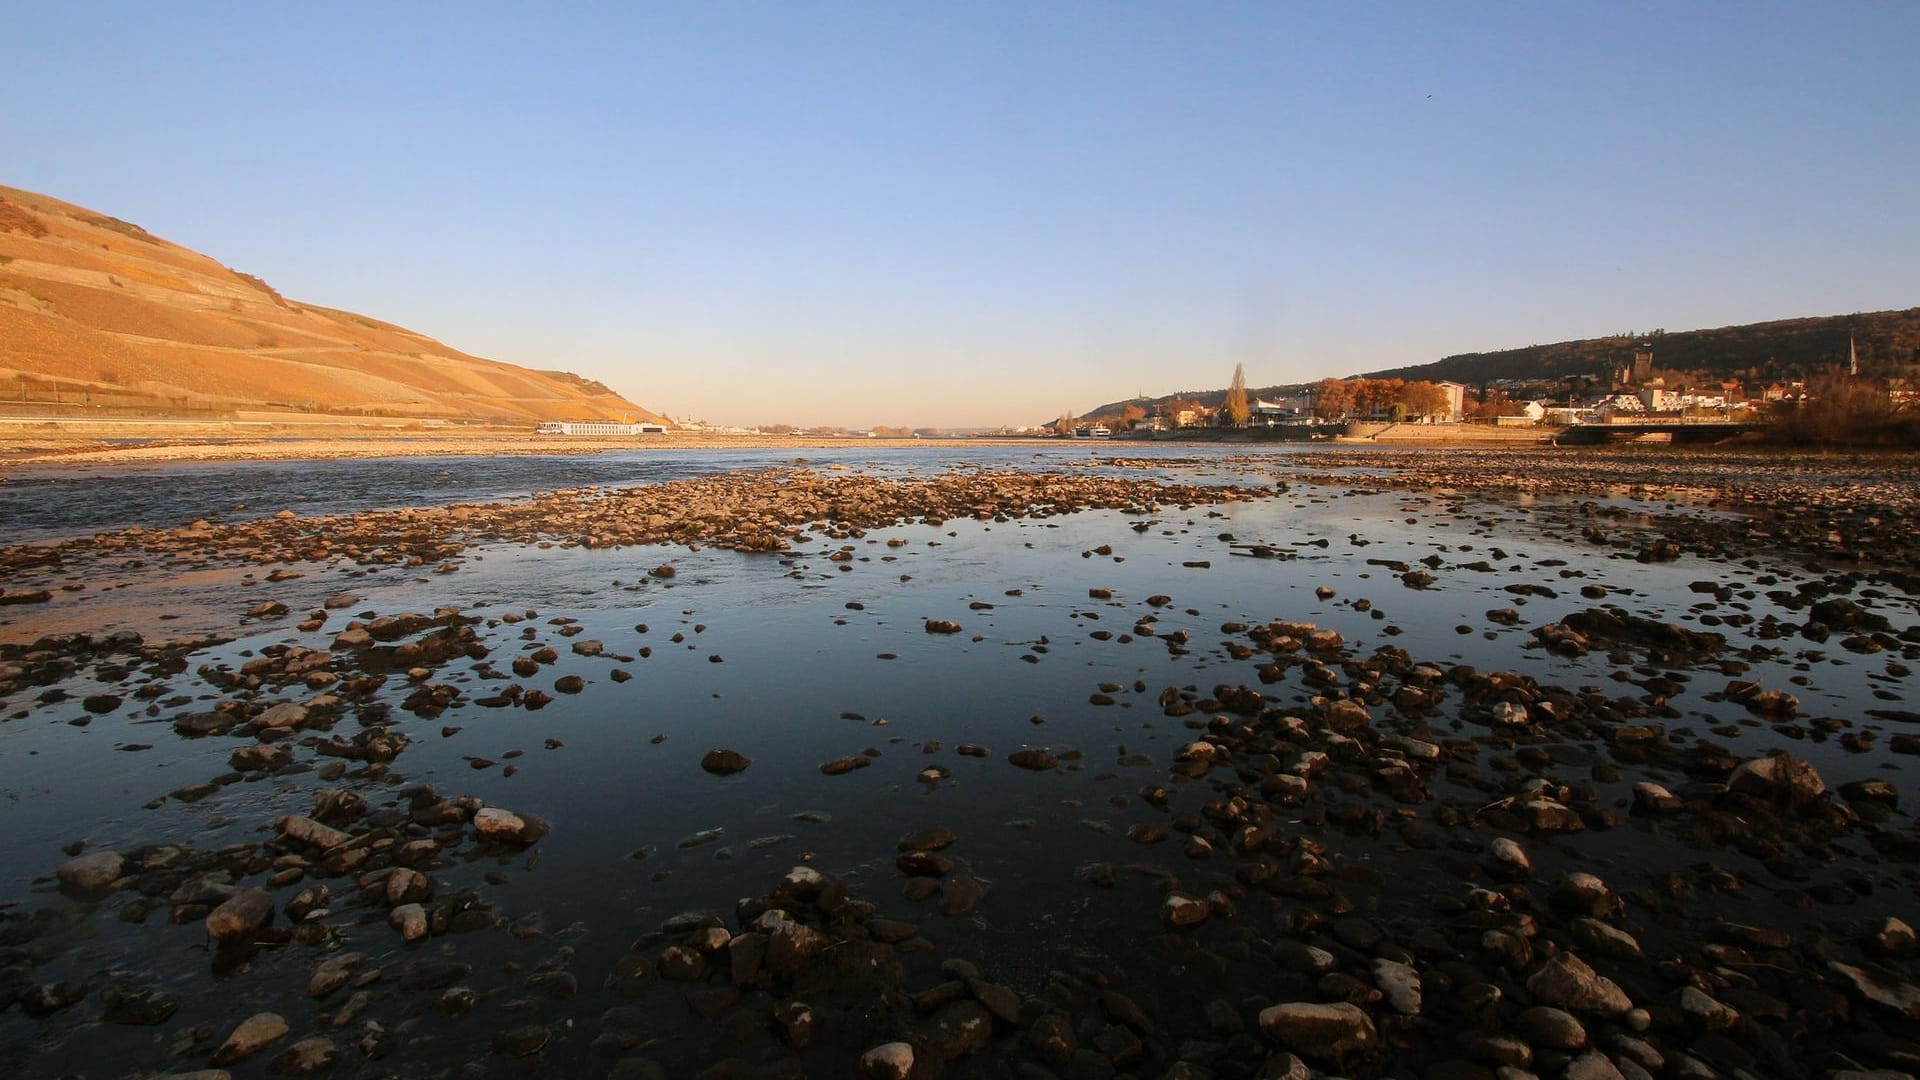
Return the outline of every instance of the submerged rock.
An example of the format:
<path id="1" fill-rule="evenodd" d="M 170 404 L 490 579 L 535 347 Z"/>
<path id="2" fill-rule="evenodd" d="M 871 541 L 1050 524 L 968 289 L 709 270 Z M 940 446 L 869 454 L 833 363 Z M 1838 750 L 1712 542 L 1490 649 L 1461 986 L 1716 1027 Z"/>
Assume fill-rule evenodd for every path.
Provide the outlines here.
<path id="1" fill-rule="evenodd" d="M 230 1034 L 213 1055 L 212 1062 L 216 1066 L 234 1063 L 250 1057 L 287 1034 L 290 1028 L 282 1016 L 270 1012 L 262 1012 L 254 1015 L 241 1022 Z"/>
<path id="2" fill-rule="evenodd" d="M 751 760 L 737 751 L 729 749 L 715 749 L 709 751 L 702 759 L 701 766 L 705 771 L 718 775 L 730 775 L 743 771 L 750 766 Z"/>

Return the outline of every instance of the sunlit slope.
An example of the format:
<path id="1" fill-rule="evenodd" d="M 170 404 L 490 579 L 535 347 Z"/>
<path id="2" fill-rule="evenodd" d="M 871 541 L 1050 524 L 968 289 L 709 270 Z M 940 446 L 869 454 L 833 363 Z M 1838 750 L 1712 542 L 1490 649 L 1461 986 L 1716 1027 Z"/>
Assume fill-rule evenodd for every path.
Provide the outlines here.
<path id="1" fill-rule="evenodd" d="M 353 415 L 516 421 L 575 418 L 657 418 L 604 386 L 564 372 L 537 371 L 468 355 L 417 332 L 360 315 L 287 300 L 265 282 L 150 234 L 137 226 L 42 195 L 0 186 L 0 404 L 77 403 L 160 412 L 285 409 Z"/>

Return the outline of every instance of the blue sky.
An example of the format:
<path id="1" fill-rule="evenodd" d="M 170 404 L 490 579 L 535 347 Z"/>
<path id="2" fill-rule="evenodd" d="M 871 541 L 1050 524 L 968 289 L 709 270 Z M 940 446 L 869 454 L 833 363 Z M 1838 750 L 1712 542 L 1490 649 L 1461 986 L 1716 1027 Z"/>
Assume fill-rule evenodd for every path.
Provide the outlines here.
<path id="1" fill-rule="evenodd" d="M 1655 327 L 1671 329 L 1920 305 L 1920 3 L 884 4 L 759 3 L 519 5 L 457 4 L 46 4 L 13 8 L 0 99 L 0 180 L 114 214 L 264 278 L 291 297 L 391 319 L 483 356 L 597 376 L 650 408 L 722 422 L 975 425 L 1034 422 L 1122 397 L 1223 386 L 1239 362 L 1255 386 L 1422 362 L 1455 352 Z"/>

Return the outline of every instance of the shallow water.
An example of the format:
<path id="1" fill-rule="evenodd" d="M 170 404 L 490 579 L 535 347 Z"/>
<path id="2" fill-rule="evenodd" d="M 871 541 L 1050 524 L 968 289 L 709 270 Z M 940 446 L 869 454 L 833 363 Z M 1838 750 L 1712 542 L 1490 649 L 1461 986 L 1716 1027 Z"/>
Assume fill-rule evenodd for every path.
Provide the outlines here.
<path id="1" fill-rule="evenodd" d="M 541 490 L 599 485 L 621 487 L 799 462 L 893 475 L 937 473 L 956 466 L 1029 469 L 1093 460 L 1106 455 L 1083 444 L 1036 442 L 1032 446 L 941 444 L 937 446 L 877 447 L 854 443 L 845 447 L 768 449 L 622 450 L 596 454 L 415 457 L 295 461 L 172 463 L 147 467 L 28 466 L 0 474 L 0 544 L 56 539 L 128 527 L 175 527 L 199 519 L 237 521 L 292 509 L 301 514 L 334 514 L 373 509 L 508 499 Z M 1139 445 L 1106 452 L 1131 458 L 1210 459 L 1248 452 L 1246 447 Z M 1282 460 L 1303 447 L 1278 445 L 1258 451 Z"/>
<path id="2" fill-rule="evenodd" d="M 1166 818 L 1139 800 L 1206 716 L 1167 719 L 1154 702 L 1162 688 L 1252 684 L 1278 705 L 1304 704 L 1314 692 L 1298 676 L 1261 688 L 1252 662 L 1227 656 L 1222 623 L 1300 620 L 1338 629 L 1360 655 L 1390 644 L 1425 662 L 1524 672 L 1548 683 L 1638 698 L 1604 654 L 1564 660 L 1530 647 L 1530 628 L 1592 605 L 1577 588 L 1601 584 L 1624 609 L 1700 628 L 1702 615 L 1799 618 L 1751 587 L 1727 604 L 1688 590 L 1690 581 L 1772 578 L 1788 590 L 1808 575 L 1792 565 L 1745 567 L 1693 557 L 1654 566 L 1580 541 L 1573 525 L 1536 505 L 1302 486 L 1274 499 L 1139 518 L 1105 511 L 1000 525 L 969 520 L 869 531 L 852 561 L 678 549 L 471 548 L 459 574 L 425 577 L 308 566 L 300 580 L 249 584 L 241 571 L 213 570 L 59 602 L 99 627 L 159 617 L 158 604 L 226 619 L 267 597 L 301 610 L 345 589 L 361 597 L 316 634 L 258 626 L 190 662 L 236 667 L 273 642 L 324 648 L 351 613 L 460 609 L 483 618 L 528 613 L 527 622 L 484 626 L 493 664 L 546 643 L 562 656 L 525 685 L 579 673 L 589 684 L 536 712 L 471 704 L 491 687 L 458 662 L 435 673 L 468 699 L 431 720 L 398 709 L 410 688 L 397 676 L 382 694 L 413 743 L 367 798 L 376 805 L 418 782 L 540 816 L 554 826 L 529 857 L 461 862 L 434 873 L 448 887 L 475 887 L 512 917 L 538 911 L 550 930 L 580 923 L 590 943 L 571 962 L 583 990 L 558 1013 L 584 1019 L 617 1002 L 598 987 L 609 962 L 637 935 L 678 910 L 727 910 L 803 859 L 1028 993 L 1049 970 L 1088 956 L 1152 977 L 1157 961 L 1114 943 L 1153 925 L 1159 890 L 1143 885 L 1093 892 L 1073 874 L 1085 862 L 1145 863 L 1205 881 L 1176 840 L 1149 848 L 1126 839 L 1128 825 Z M 273 819 L 312 807 L 313 773 L 231 784 L 191 805 L 164 796 L 225 771 L 230 738 L 179 739 L 165 722 L 221 697 L 187 671 L 169 685 L 197 702 L 149 709 L 134 700 L 79 727 L 81 681 L 58 703 L 18 693 L 0 709 L 0 904 L 62 905 L 46 880 L 71 840 L 101 848 L 259 841 Z M 242 483 L 251 507 L 335 512 L 437 497 L 467 499 L 589 483 L 617 485 L 809 457 L 815 464 L 913 472 L 952 464 L 1043 465 L 1086 453 L 860 451 L 792 455 L 647 455 L 497 460 L 483 479 L 463 462 L 421 461 L 164 469 L 151 476 L 46 478 L 41 503 L 66 509 L 111 495 L 88 528 L 187 521 Z M 287 1014 L 298 1039 L 316 1008 L 300 994 L 314 952 L 298 945 L 261 953 L 248 974 L 210 978 L 198 926 L 122 925 L 107 908 L 86 921 L 88 939 L 35 973 L 41 979 L 141 970 L 182 993 L 181 1024 L 227 1025 L 257 1005 Z M 1883 728 L 1865 709 L 1910 707 L 1888 659 L 1790 640 L 1742 677 L 1798 693 L 1805 712 Z M 1789 740 L 1733 703 L 1705 701 L 1726 679 L 1696 668 L 1671 700 L 1673 733 L 1705 735 L 1748 756 L 1785 744 L 1836 783 L 1898 772 L 1892 759 L 1849 752 L 1825 738 Z M 45 1024 L 0 1014 L 0 1041 L 31 1074 L 179 1067 L 143 1029 L 73 1026 L 85 1008 Z M 946 853 L 993 888 L 973 915 L 949 921 L 899 897 L 893 842 L 910 827 L 947 825 L 961 840 Z M 1578 852 L 1539 844 L 1541 872 L 1588 868 L 1624 891 L 1699 856 L 1672 842 L 1642 850 L 1639 829 L 1586 836 Z M 1408 851 L 1384 838 L 1348 842 L 1349 871 L 1391 876 L 1431 873 L 1444 854 Z M 504 1013 L 491 1006 L 435 1029 L 445 1045 L 409 1060 L 448 1064 Z M 462 956 L 500 964 L 551 956 L 553 944 L 461 941 Z M 1013 769 L 1005 755 L 1026 744 L 1081 754 L 1057 773 Z M 1418 918 L 1417 896 L 1387 887 L 1370 892 L 1362 911 L 1383 920 Z M 1433 588 L 1411 589 L 1369 558 L 1416 564 L 1438 555 Z M 400 955 L 399 939 L 379 921 L 346 930 L 355 949 Z M 754 760 L 746 772 L 720 779 L 698 765 L 712 747 L 733 747 Z M 1911 908 L 1910 889 L 1863 896 L 1849 917 Z M 1605 749 L 1565 746 L 1567 776 L 1587 782 Z M 1221 536 L 1295 552 L 1294 559 L 1243 558 Z M 871 751 L 871 768 L 826 777 L 821 762 Z M 507 996 L 519 977 L 480 963 L 474 980 Z M 13 526 L 21 536 L 74 526 L 49 512 Z M 1173 810 L 1196 811 L 1208 788 L 1176 785 Z M 1636 779 L 1682 780 L 1632 771 L 1601 787 L 1619 801 Z M 568 644 L 592 639 L 626 659 L 575 657 Z M 10 633 L 60 618 L 10 611 Z M 1485 612 L 1512 606 L 1522 617 L 1514 627 L 1491 625 Z M 1552 587 L 1555 599 L 1505 592 L 1516 581 Z M 577 1040 L 548 1052 L 557 1068 L 583 1052 Z M 955 619 L 962 634 L 926 634 L 926 619 Z M 1154 614 L 1158 637 L 1116 638 Z M 1088 701 L 1101 684 L 1120 684 L 1113 706 Z M 716 828 L 719 841 L 681 849 L 682 838 Z M 679 571 L 669 584 L 645 576 L 665 559 Z M 578 637 L 560 637 L 553 618 L 578 619 Z M 1183 655 L 1164 645 L 1177 629 L 1192 635 Z M 953 774 L 933 784 L 916 777 L 935 763 Z M 957 755 L 961 742 L 992 748 L 984 759 Z M 1912 597 L 1889 597 L 1880 609 L 1911 612 Z M 20 508 L 24 486 L 0 488 Z"/>

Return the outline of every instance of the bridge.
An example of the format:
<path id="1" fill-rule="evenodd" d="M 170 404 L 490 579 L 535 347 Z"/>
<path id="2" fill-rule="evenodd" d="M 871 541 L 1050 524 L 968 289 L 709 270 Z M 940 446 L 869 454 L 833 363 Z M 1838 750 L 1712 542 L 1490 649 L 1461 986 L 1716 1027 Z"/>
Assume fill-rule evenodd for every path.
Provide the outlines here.
<path id="1" fill-rule="evenodd" d="M 1591 445 L 1611 442 L 1646 441 L 1669 441 L 1673 443 L 1714 443 L 1762 429 L 1761 423 L 1707 420 L 1666 419 L 1628 422 L 1577 424 L 1564 429 L 1554 440 L 1557 445 Z"/>

